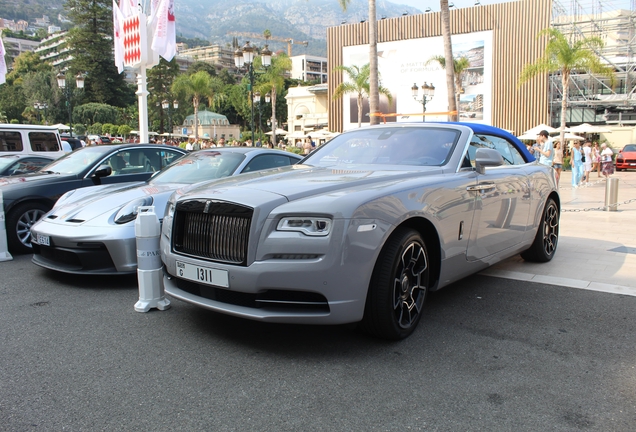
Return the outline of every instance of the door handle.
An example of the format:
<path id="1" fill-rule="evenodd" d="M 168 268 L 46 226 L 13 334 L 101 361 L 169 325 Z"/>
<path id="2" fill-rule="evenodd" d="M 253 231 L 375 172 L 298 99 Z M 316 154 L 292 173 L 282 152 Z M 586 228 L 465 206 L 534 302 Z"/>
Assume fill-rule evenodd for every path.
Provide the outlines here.
<path id="1" fill-rule="evenodd" d="M 467 187 L 467 191 L 480 192 L 491 190 L 495 189 L 495 184 L 493 183 L 483 183 L 476 185 Z"/>

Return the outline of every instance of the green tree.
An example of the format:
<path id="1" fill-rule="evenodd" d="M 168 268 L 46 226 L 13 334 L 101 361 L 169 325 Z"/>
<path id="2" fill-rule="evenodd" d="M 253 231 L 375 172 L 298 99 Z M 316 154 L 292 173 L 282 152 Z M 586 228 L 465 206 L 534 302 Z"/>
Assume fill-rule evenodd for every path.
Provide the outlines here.
<path id="1" fill-rule="evenodd" d="M 370 90 L 369 78 L 370 72 L 370 67 L 368 63 L 361 67 L 354 65 L 350 67 L 341 65 L 336 67 L 335 70 L 343 71 L 349 76 L 349 81 L 345 81 L 339 84 L 336 88 L 333 95 L 334 99 L 342 98 L 346 94 L 352 93 L 356 95 L 358 111 L 358 127 L 361 127 L 362 119 L 362 102 L 365 95 L 369 96 Z M 391 101 L 392 97 L 388 89 L 380 86 L 378 91 L 386 96 Z"/>
<path id="2" fill-rule="evenodd" d="M 124 106 L 134 103 L 135 97 L 129 86 L 124 82 L 123 75 L 118 73 L 114 63 L 112 38 L 113 34 L 112 11 L 112 2 L 105 0 L 67 0 L 65 4 L 68 16 L 75 26 L 69 31 L 68 43 L 73 59 L 70 64 L 68 76 L 74 76 L 81 72 L 86 74 L 84 93 L 86 100 L 117 106 Z"/>
<path id="3" fill-rule="evenodd" d="M 205 62 L 201 61 L 197 61 L 188 67 L 187 72 L 188 75 L 192 75 L 200 71 L 204 71 L 208 72 L 212 76 L 216 76 L 217 72 L 215 66 Z"/>
<path id="4" fill-rule="evenodd" d="M 276 115 L 276 109 L 277 95 L 282 93 L 285 89 L 285 75 L 292 67 L 291 59 L 285 54 L 281 53 L 271 59 L 271 65 L 266 69 L 264 73 L 259 75 L 256 87 L 260 92 L 262 97 L 269 93 L 271 100 L 271 108 L 272 114 L 271 118 L 273 134 L 272 135 L 272 143 L 276 143 L 276 128 L 278 123 Z M 260 68 L 261 61 L 261 57 L 258 57 L 255 62 L 255 67 Z"/>
<path id="5" fill-rule="evenodd" d="M 21 84 L 23 77 L 29 73 L 44 72 L 49 72 L 53 69 L 50 65 L 42 61 L 37 53 L 29 51 L 22 53 L 14 59 L 11 71 L 6 76 L 6 81 L 8 85 Z"/>
<path id="6" fill-rule="evenodd" d="M 123 137 L 124 138 L 125 138 L 131 133 L 132 129 L 129 125 L 120 125 L 118 129 L 118 135 Z"/>
<path id="7" fill-rule="evenodd" d="M 149 93 L 148 101 L 149 115 L 152 114 L 149 119 L 151 123 L 157 119 L 159 122 L 159 128 L 160 133 L 164 133 L 165 129 L 164 127 L 167 122 L 167 116 L 162 107 L 163 100 L 168 100 L 171 105 L 174 97 L 171 92 L 171 87 L 174 80 L 179 73 L 179 67 L 174 57 L 169 63 L 165 59 L 161 58 L 158 64 L 147 71 L 147 85 Z"/>
<path id="8" fill-rule="evenodd" d="M 26 107 L 25 98 L 22 87 L 21 85 L 12 85 L 7 84 L 3 85 L 0 85 L 0 107 L 6 116 L 10 121 L 15 120 L 20 123 L 23 120 L 22 113 Z"/>
<path id="9" fill-rule="evenodd" d="M 470 66 L 470 61 L 467 57 L 463 56 L 462 57 L 454 58 L 453 63 L 455 97 L 456 105 L 458 111 L 457 116 L 459 118 L 460 95 L 463 91 L 462 84 L 462 80 L 463 74 Z M 441 55 L 437 55 L 430 58 L 426 63 L 427 65 L 433 62 L 438 63 L 442 69 L 446 69 L 446 57 Z"/>
<path id="10" fill-rule="evenodd" d="M 73 111 L 73 118 L 80 123 L 91 125 L 100 124 L 99 134 L 102 134 L 101 125 L 104 123 L 110 123 L 112 124 L 116 122 L 118 113 L 116 108 L 107 104 L 95 103 L 89 103 L 78 106 L 76 106 Z"/>
<path id="11" fill-rule="evenodd" d="M 178 76 L 174 81 L 172 85 L 172 90 L 173 94 L 182 96 L 191 101 L 194 112 L 194 130 L 195 138 L 198 139 L 198 110 L 202 98 L 207 98 L 210 107 L 214 107 L 217 102 L 223 98 L 221 91 L 223 85 L 218 77 L 213 77 L 205 71 L 200 71 L 192 75 L 183 74 Z"/>
<path id="12" fill-rule="evenodd" d="M 520 75 L 519 84 L 522 84 L 539 75 L 549 73 L 560 73 L 562 82 L 563 92 L 561 111 L 560 142 L 564 142 L 564 136 L 566 123 L 567 103 L 571 73 L 578 71 L 583 71 L 608 77 L 613 87 L 615 79 L 615 72 L 611 67 L 602 63 L 595 51 L 603 47 L 604 43 L 600 38 L 596 37 L 581 38 L 571 41 L 562 33 L 558 29 L 548 28 L 539 32 L 538 37 L 548 37 L 544 54 L 533 63 L 525 66 Z"/>

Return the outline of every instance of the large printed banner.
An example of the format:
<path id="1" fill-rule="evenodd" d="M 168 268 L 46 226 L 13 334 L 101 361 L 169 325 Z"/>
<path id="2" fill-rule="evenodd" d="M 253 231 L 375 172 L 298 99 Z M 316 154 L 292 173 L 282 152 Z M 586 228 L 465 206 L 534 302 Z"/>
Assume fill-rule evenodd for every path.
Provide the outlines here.
<path id="1" fill-rule="evenodd" d="M 444 56 L 443 41 L 441 36 L 437 37 L 378 43 L 378 65 L 380 76 L 380 85 L 388 89 L 392 95 L 392 102 L 380 95 L 380 111 L 385 114 L 390 113 L 405 114 L 401 116 L 387 118 L 387 122 L 422 122 L 423 116 L 408 115 L 422 113 L 424 106 L 413 98 L 411 89 L 415 83 L 420 88 L 425 82 L 434 85 L 435 91 L 433 99 L 426 103 L 426 112 L 448 112 L 448 105 L 445 70 L 435 61 L 431 59 L 437 56 Z M 492 92 L 492 30 L 452 36 L 453 52 L 454 57 L 468 57 L 471 66 L 462 74 L 462 85 L 464 92 L 460 97 L 460 120 L 491 124 Z M 347 66 L 368 64 L 369 45 L 343 47 L 343 64 Z M 356 95 L 345 96 L 343 110 L 344 117 L 343 122 L 345 130 L 357 128 L 358 118 Z M 369 106 L 366 98 L 363 103 L 362 123 L 369 123 Z M 427 115 L 424 121 L 447 121 L 447 115 Z M 343 79 L 348 80 L 345 72 Z"/>

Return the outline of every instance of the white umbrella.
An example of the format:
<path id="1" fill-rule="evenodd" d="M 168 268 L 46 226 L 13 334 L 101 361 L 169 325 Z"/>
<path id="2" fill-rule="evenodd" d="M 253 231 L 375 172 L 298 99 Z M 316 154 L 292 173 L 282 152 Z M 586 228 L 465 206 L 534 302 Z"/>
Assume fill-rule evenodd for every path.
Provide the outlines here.
<path id="1" fill-rule="evenodd" d="M 277 128 L 276 131 L 276 135 L 279 136 L 283 136 L 288 134 L 288 132 L 287 131 L 283 129 Z M 267 135 L 272 135 L 272 131 L 271 131 L 264 133 Z"/>
<path id="2" fill-rule="evenodd" d="M 585 138 L 571 133 L 565 133 L 564 135 L 564 139 L 567 140 L 585 140 Z"/>
<path id="3" fill-rule="evenodd" d="M 52 126 L 59 130 L 70 130 L 70 127 L 64 124 L 56 124 Z"/>
<path id="4" fill-rule="evenodd" d="M 577 133 L 611 133 L 611 130 L 601 127 L 589 124 L 590 123 L 584 123 L 567 129 L 568 132 Z"/>
<path id="5" fill-rule="evenodd" d="M 517 137 L 518 139 L 523 140 L 529 140 L 536 141 L 537 135 L 538 134 L 532 134 L 526 133 L 522 135 Z"/>
<path id="6" fill-rule="evenodd" d="M 288 138 L 296 139 L 301 138 L 306 138 L 307 136 L 308 135 L 301 131 L 295 131 L 285 136 Z"/>
<path id="7" fill-rule="evenodd" d="M 523 135 L 533 135 L 535 139 L 536 137 L 542 130 L 546 130 L 549 134 L 556 133 L 560 130 L 541 123 L 540 125 L 534 127 L 524 132 Z"/>

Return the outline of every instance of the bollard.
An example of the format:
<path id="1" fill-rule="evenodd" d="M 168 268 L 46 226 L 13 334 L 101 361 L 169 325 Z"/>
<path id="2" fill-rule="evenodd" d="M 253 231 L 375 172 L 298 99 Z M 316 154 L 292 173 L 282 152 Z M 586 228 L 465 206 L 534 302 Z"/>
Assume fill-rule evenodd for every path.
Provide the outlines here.
<path id="1" fill-rule="evenodd" d="M 138 276 L 139 292 L 139 300 L 134 307 L 137 312 L 147 312 L 152 308 L 156 308 L 160 310 L 167 310 L 170 306 L 170 302 L 165 296 L 163 281 L 163 276 L 161 259 L 160 254 L 160 224 L 155 212 L 154 206 L 141 206 L 138 210 L 138 215 L 135 222 L 135 231 L 137 247 Z"/>
<path id="2" fill-rule="evenodd" d="M 619 180 L 618 178 L 606 178 L 605 203 L 605 211 L 617 211 L 618 192 Z"/>
<path id="3" fill-rule="evenodd" d="M 5 218 L 2 189 L 0 192 L 0 262 L 4 261 L 8 261 L 13 259 L 12 255 L 8 251 L 7 235 L 6 234 Z"/>

